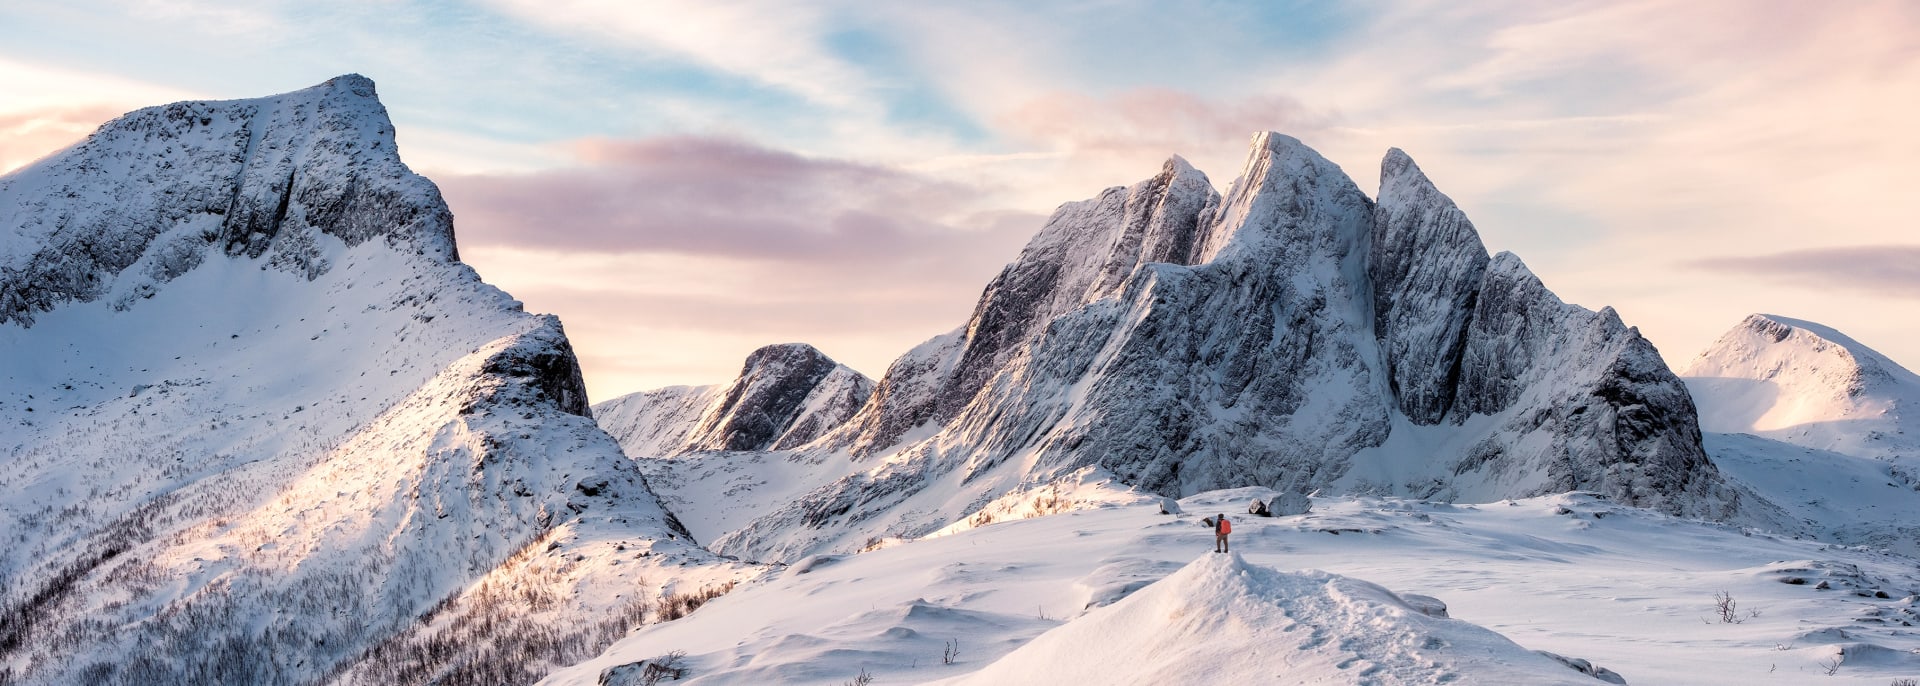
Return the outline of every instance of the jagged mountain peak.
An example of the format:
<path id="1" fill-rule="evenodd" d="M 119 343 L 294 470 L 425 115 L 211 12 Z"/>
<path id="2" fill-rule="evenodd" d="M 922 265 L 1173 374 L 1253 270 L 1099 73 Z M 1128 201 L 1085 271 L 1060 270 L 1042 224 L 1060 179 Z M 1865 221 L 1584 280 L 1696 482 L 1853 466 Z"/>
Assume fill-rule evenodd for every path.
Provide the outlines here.
<path id="1" fill-rule="evenodd" d="M 107 299 L 117 308 L 130 307 L 214 255 L 259 260 L 267 267 L 313 279 L 332 268 L 343 250 L 376 239 L 429 260 L 457 262 L 451 216 L 434 185 L 403 165 L 396 150 L 393 127 L 370 79 L 351 73 L 299 91 L 253 99 L 181 102 L 138 110 L 106 123 L 81 143 L 0 178 L 0 204 L 0 321 L 31 325 L 37 314 L 68 303 Z"/>
<path id="2" fill-rule="evenodd" d="M 1296 138 L 1276 132 L 1256 133 L 1240 176 L 1224 196 L 1194 263 L 1207 263 L 1223 257 L 1259 261 L 1287 261 L 1286 254 L 1307 250 L 1328 252 L 1342 257 L 1355 254 L 1367 230 L 1364 216 L 1371 203 L 1339 166 Z"/>
<path id="3" fill-rule="evenodd" d="M 1592 311 L 1562 301 L 1513 253 L 1488 255 L 1471 223 L 1402 151 L 1383 161 L 1382 197 L 1375 203 L 1336 165 L 1291 135 L 1256 133 L 1241 177 L 1221 196 L 1176 157 L 1146 181 L 1061 206 L 1013 261 L 987 286 L 967 325 L 922 344 L 893 363 L 860 413 L 794 460 L 822 466 L 805 486 L 780 486 L 791 499 L 744 526 L 733 514 L 714 549 L 769 560 L 856 547 L 871 539 L 927 534 L 992 503 L 1050 484 L 1106 478 L 1146 492 L 1175 496 L 1219 488 L 1258 486 L 1305 493 L 1314 489 L 1476 501 L 1585 490 L 1677 514 L 1725 517 L 1735 505 L 1704 452 L 1690 398 L 1653 347 L 1609 310 Z M 685 468 L 718 475 L 756 463 L 750 456 L 687 461 Z M 687 492 L 718 493 L 732 487 L 705 483 Z M 664 481 L 681 481 L 674 464 L 661 464 Z"/>
<path id="4" fill-rule="evenodd" d="M 728 384 L 704 386 L 677 386 L 631 394 L 604 402 L 592 408 L 597 421 L 618 439 L 630 456 L 659 457 L 699 451 L 779 450 L 803 446 L 846 422 L 867 400 L 875 388 L 871 379 L 837 362 L 805 342 L 767 345 L 748 354 L 739 376 Z"/>
<path id="5" fill-rule="evenodd" d="M 1440 192 L 1407 154 L 1395 147 L 1383 158 L 1379 194 L 1374 209 L 1369 268 L 1373 281 L 1375 328 L 1381 340 L 1388 381 L 1402 411 L 1416 424 L 1434 424 L 1447 416 L 1455 400 L 1452 390 L 1459 375 L 1459 358 L 1471 313 L 1490 266 L 1505 274 L 1526 269 L 1509 252 L 1490 260 L 1475 228 L 1449 197 Z"/>

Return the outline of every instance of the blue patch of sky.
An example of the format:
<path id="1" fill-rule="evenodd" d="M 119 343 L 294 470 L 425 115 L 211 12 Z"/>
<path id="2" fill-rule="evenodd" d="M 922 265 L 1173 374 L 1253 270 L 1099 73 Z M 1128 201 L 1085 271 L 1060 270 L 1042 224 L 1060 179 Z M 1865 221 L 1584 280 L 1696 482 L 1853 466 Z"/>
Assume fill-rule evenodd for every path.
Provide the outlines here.
<path id="1" fill-rule="evenodd" d="M 381 98 L 401 126 L 423 126 L 508 143 L 543 143 L 584 136 L 635 136 L 710 128 L 780 127 L 805 128 L 825 116 L 799 96 L 744 79 L 541 28 L 481 6 L 443 3 L 401 3 L 379 6 L 318 4 L 257 8 L 279 23 L 282 29 L 227 34 L 217 23 L 191 17 L 139 17 L 86 3 L 0 10 L 0 54 L 18 61 L 107 74 L 225 98 L 256 97 L 303 88 L 342 73 L 362 73 L 380 84 Z M 731 113 L 741 121 L 687 121 L 703 112 Z"/>
<path id="2" fill-rule="evenodd" d="M 1341 41 L 1370 19 L 1366 4 L 1301 0 L 1265 2 L 1091 2 L 1052 7 L 1040 19 L 1060 28 L 1067 54 L 1081 61 L 1075 69 L 1078 82 L 1091 90 L 1109 90 L 1148 85 L 1200 92 L 1234 87 L 1259 74 L 1260 69 L 1282 64 L 1306 64 L 1332 56 Z"/>
<path id="3" fill-rule="evenodd" d="M 877 84 L 876 95 L 884 100 L 881 104 L 888 122 L 904 129 L 937 131 L 961 143 L 973 144 L 988 140 L 991 135 L 987 129 L 955 105 L 918 71 L 918 67 L 894 34 L 861 27 L 851 27 L 826 35 L 824 44 L 835 55 L 864 70 Z"/>

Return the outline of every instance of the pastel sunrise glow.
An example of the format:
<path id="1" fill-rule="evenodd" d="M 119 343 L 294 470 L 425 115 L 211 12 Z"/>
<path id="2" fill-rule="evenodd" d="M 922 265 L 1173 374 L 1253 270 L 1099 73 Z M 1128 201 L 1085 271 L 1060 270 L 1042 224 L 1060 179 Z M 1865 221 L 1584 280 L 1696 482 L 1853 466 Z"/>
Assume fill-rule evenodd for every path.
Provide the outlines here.
<path id="1" fill-rule="evenodd" d="M 1678 366 L 1752 311 L 1810 318 L 1847 332 L 1910 367 L 1920 365 L 1918 195 L 1905 170 L 1920 154 L 1920 6 L 1904 2 L 1416 2 L 1191 4 L 1142 2 L 764 3 L 533 1 L 265 3 L 79 1 L 7 4 L 0 16 L 0 172 L 77 142 L 100 123 L 138 107 L 175 100 L 237 98 L 293 90 L 348 72 L 373 77 L 394 120 L 404 160 L 440 185 L 455 214 L 462 258 L 535 311 L 558 313 L 581 356 L 594 400 L 658 386 L 725 382 L 748 352 L 766 343 L 801 340 L 874 377 L 900 352 L 963 321 L 981 289 L 1058 204 L 1151 176 L 1171 154 L 1183 155 L 1223 188 L 1238 171 L 1251 132 L 1274 129 L 1303 139 L 1370 188 L 1385 149 L 1401 147 L 1470 215 L 1491 251 L 1514 250 L 1568 302 L 1615 308 Z"/>

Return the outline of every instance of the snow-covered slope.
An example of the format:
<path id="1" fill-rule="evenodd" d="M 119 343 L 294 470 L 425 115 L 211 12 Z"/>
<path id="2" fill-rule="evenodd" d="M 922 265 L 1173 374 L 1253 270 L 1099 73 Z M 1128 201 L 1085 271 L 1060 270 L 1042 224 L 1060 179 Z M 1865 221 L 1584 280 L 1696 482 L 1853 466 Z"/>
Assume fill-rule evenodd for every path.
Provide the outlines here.
<path id="1" fill-rule="evenodd" d="M 557 319 L 532 315 L 456 260 L 450 215 L 432 184 L 405 168 L 371 80 L 347 75 L 306 90 L 257 100 L 181 103 L 134 112 L 105 125 L 87 141 L 0 179 L 0 485 L 0 593 L 0 674 L 29 683 L 301 683 L 335 677 L 362 683 L 523 683 L 624 633 L 654 593 L 712 557 L 694 547 L 612 440 L 592 422 L 575 360 Z M 499 604 L 501 587 L 541 603 Z M 708 565 L 691 573 L 724 576 L 728 568 Z"/>
<path id="2" fill-rule="evenodd" d="M 1275 497 L 1272 490 L 1251 488 L 1203 493 L 1179 501 L 1184 514 L 1164 515 L 1144 497 L 1110 499 L 1101 507 L 982 526 L 860 554 L 811 556 L 739 587 L 685 619 L 642 629 L 590 661 L 551 675 L 548 685 L 596 685 L 608 670 L 684 651 L 685 684 L 846 684 L 866 672 L 874 684 L 957 683 L 1605 684 L 1598 678 L 1529 653 L 1541 650 L 1608 671 L 1628 684 L 1724 685 L 1825 683 L 1881 686 L 1919 673 L 1920 576 L 1911 558 L 1676 518 L 1580 492 L 1470 506 L 1363 496 L 1315 497 L 1310 515 L 1268 518 L 1238 516 L 1252 499 Z M 1213 540 L 1200 518 L 1223 512 L 1234 518 L 1233 549 L 1244 561 L 1212 553 Z M 1732 600 L 1723 622 L 1716 593 Z"/>
<path id="3" fill-rule="evenodd" d="M 1385 588 L 1357 579 L 1316 571 L 1290 573 L 1246 562 L 1238 553 L 1202 557 L 1125 599 L 1052 630 L 968 676 L 940 682 L 945 684 L 1068 683 L 1134 684 L 1229 683 L 1252 679 L 1297 683 L 1350 681 L 1384 684 L 1412 684 L 1460 681 L 1485 683 L 1587 685 L 1599 683 L 1545 656 L 1530 652 L 1495 633 L 1462 621 L 1427 615 Z"/>
<path id="4" fill-rule="evenodd" d="M 1896 462 L 1907 468 L 1920 468 L 1920 419 L 1913 416 L 1920 409 L 1920 377 L 1870 348 L 1837 331 L 1815 323 L 1772 315 L 1754 314 L 1728 332 L 1685 366 L 1683 374 L 1701 409 L 1701 427 L 1712 432 L 1753 434 L 1809 448 Z"/>
<path id="5" fill-rule="evenodd" d="M 1470 223 L 1403 152 L 1391 150 L 1382 165 L 1381 199 L 1371 202 L 1339 168 L 1295 139 L 1272 133 L 1257 135 L 1242 175 L 1222 197 L 1204 175 L 1176 156 L 1153 178 L 1062 207 L 986 289 L 967 325 L 917 347 L 895 362 L 856 415 L 809 447 L 771 458 L 698 456 L 645 466 L 664 492 L 726 493 L 761 515 L 712 540 L 714 549 L 762 560 L 793 560 L 815 552 L 852 550 L 935 531 L 1007 498 L 1026 498 L 1056 484 L 1118 482 L 1167 496 L 1256 484 L 1285 490 L 1395 494 L 1476 502 L 1585 489 L 1671 513 L 1724 518 L 1737 506 L 1704 454 L 1690 396 L 1649 343 L 1607 308 L 1596 312 L 1560 301 L 1512 254 L 1487 255 Z M 645 442 L 622 439 L 630 455 L 650 454 Z M 693 518 L 739 521 L 732 511 Z M 762 465 L 784 470 L 777 476 L 753 476 Z M 796 476 L 785 465 L 813 465 Z"/>

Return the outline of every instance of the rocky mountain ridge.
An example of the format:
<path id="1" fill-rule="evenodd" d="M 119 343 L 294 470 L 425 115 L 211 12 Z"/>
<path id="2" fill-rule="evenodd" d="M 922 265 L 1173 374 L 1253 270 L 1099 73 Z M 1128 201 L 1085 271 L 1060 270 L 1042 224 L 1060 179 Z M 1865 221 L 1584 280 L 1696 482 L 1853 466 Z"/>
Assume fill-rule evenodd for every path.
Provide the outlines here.
<path id="1" fill-rule="evenodd" d="M 1378 203 L 1366 197 L 1339 168 L 1290 136 L 1256 135 L 1246 168 L 1224 196 L 1184 160 L 1173 158 L 1152 179 L 1059 208 L 1015 261 L 988 285 L 967 324 L 903 354 L 881 378 L 868 402 L 843 425 L 792 457 L 820 465 L 812 489 L 713 541 L 715 550 L 763 559 L 785 559 L 929 533 L 999 500 L 1065 481 L 1112 479 L 1122 486 L 1170 496 L 1243 485 L 1479 501 L 1585 489 L 1675 514 L 1725 516 L 1738 506 L 1702 450 L 1691 398 L 1649 343 L 1608 309 L 1596 312 L 1561 302 L 1512 254 L 1487 255 L 1470 223 L 1400 150 L 1387 154 Z M 644 467 L 654 474 L 711 467 L 693 459 Z"/>

